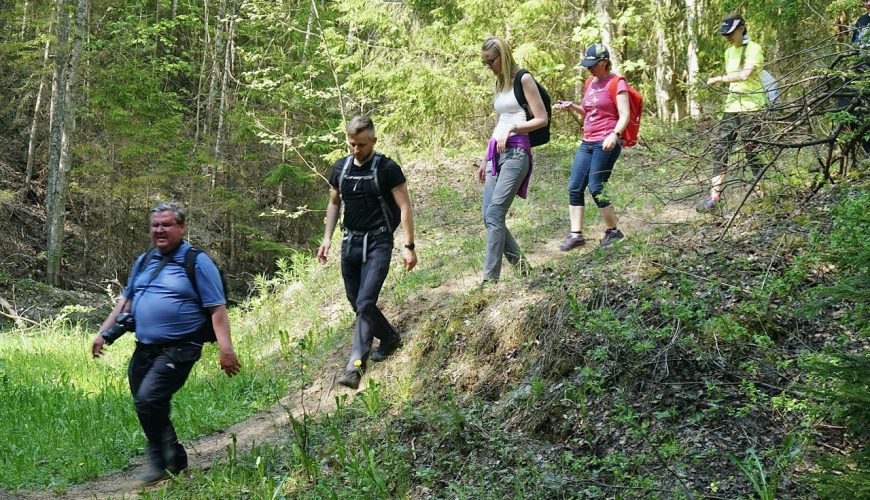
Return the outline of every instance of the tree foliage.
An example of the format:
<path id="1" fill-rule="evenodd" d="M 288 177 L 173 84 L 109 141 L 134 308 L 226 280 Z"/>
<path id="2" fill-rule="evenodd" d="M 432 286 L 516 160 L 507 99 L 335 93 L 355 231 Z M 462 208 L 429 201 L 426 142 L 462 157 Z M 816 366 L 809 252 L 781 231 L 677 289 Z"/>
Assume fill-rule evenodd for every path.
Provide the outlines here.
<path id="1" fill-rule="evenodd" d="M 466 145 L 482 139 L 492 126 L 492 76 L 478 63 L 481 42 L 496 34 L 510 41 L 518 58 L 557 99 L 575 99 L 587 74 L 577 65 L 586 44 L 609 38 L 616 66 L 647 98 L 647 109 L 668 121 L 690 116 L 689 103 L 698 103 L 703 114 L 717 113 L 719 96 L 698 82 L 721 70 L 723 43 L 717 33 L 722 14 L 736 9 L 746 15 L 752 37 L 764 46 L 771 71 L 784 76 L 796 59 L 823 58 L 838 41 L 832 37 L 859 14 L 853 1 L 723 0 L 648 2 L 639 0 L 531 1 L 475 0 L 372 2 L 361 0 L 206 0 L 199 2 L 140 0 L 119 3 L 94 0 L 90 7 L 81 79 L 82 88 L 68 208 L 70 221 L 89 237 L 85 246 L 68 249 L 67 265 L 78 263 L 84 271 L 101 275 L 124 268 L 133 254 L 145 245 L 143 210 L 158 198 L 174 198 L 192 205 L 195 238 L 237 270 L 264 270 L 288 247 L 306 246 L 320 224 L 326 188 L 323 176 L 333 161 L 344 153 L 342 122 L 355 113 L 374 114 L 385 148 L 427 150 Z M 33 116 L 35 89 L 47 70 L 42 63 L 43 47 L 55 27 L 53 2 L 17 0 L 0 12 L 0 114 L 3 134 L 23 144 L 32 122 L 37 126 L 37 182 L 44 187 L 47 152 L 47 109 Z M 562 118 L 556 133 L 577 134 L 576 125 Z M 697 23 L 697 44 L 689 44 L 687 23 Z M 689 51 L 698 62 L 699 73 L 688 71 Z M 261 217 L 270 214 L 301 213 L 301 218 Z M 14 146 L 18 159 L 27 148 Z"/>

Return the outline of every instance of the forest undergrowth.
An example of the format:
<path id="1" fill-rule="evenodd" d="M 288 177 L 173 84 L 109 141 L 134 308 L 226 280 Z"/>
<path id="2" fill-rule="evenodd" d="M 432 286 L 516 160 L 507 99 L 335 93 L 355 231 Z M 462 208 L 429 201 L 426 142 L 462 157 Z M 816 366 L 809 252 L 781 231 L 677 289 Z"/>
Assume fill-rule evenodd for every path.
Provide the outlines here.
<path id="1" fill-rule="evenodd" d="M 538 155 L 531 199 L 514 204 L 508 223 L 535 266 L 527 278 L 506 269 L 501 284 L 479 287 L 484 238 L 472 162 L 467 156 L 407 165 L 418 214 L 419 269 L 407 274 L 394 267 L 380 303 L 405 335 L 405 346 L 393 359 L 370 368 L 361 391 L 335 393 L 335 410 L 292 418 L 278 438 L 247 450 L 228 446 L 226 459 L 141 494 L 147 497 L 346 498 L 642 498 L 837 497 L 847 491 L 867 496 L 867 407 L 868 289 L 870 180 L 859 166 L 843 184 L 824 187 L 812 196 L 792 171 L 781 173 L 770 196 L 748 203 L 727 233 L 717 240 L 730 213 L 695 218 L 689 200 L 662 204 L 656 193 L 636 188 L 676 174 L 682 166 L 654 161 L 660 151 L 645 145 L 625 154 L 611 184 L 628 240 L 606 251 L 590 246 L 570 255 L 553 251 L 567 226 L 564 187 L 572 151 L 570 143 L 558 142 Z M 347 349 L 352 319 L 343 297 L 335 262 L 322 269 L 307 255 L 281 263 L 279 274 L 258 281 L 259 293 L 234 313 L 248 375 L 267 382 L 253 393 L 301 392 L 307 383 L 332 376 L 323 360 Z M 213 374 L 214 384 L 188 384 L 177 404 L 183 414 L 220 426 L 194 399 L 228 382 Z M 60 485 L 97 475 L 70 477 L 37 463 L 38 480 L 4 479 L 6 488 Z M 143 443 L 136 436 L 115 454 L 122 460 Z M 4 387 L 15 387 L 8 360 L 0 370 Z M 588 235 L 600 233 L 600 221 L 592 208 Z M 5 336 L 0 351 L 5 358 L 15 348 Z M 126 433 L 138 432 L 134 421 L 121 420 Z M 259 407 L 240 397 L 246 412 Z M 119 386 L 123 377 L 116 365 L 113 376 Z"/>

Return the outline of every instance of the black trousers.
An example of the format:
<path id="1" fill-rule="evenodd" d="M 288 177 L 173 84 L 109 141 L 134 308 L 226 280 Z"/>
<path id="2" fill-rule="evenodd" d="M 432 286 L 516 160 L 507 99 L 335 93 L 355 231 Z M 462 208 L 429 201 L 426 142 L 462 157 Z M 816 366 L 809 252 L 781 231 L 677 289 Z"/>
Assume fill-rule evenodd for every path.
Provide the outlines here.
<path id="1" fill-rule="evenodd" d="M 128 378 L 138 417 L 149 444 L 148 451 L 152 464 L 162 468 L 173 468 L 182 469 L 187 466 L 187 455 L 182 445 L 178 442 L 175 430 L 170 419 L 170 405 L 172 396 L 184 385 L 194 364 L 201 356 L 201 346 L 186 343 L 169 345 L 151 345 L 137 343 L 128 368 Z M 174 457 L 175 463 L 165 463 L 164 457 Z M 165 448 L 174 447 L 172 451 Z"/>
<path id="2" fill-rule="evenodd" d="M 399 334 L 382 313 L 377 306 L 378 297 L 389 271 L 393 244 L 393 235 L 388 232 L 375 235 L 371 235 L 366 238 L 362 235 L 349 235 L 343 238 L 341 268 L 347 298 L 356 314 L 355 331 L 351 352 L 346 370 L 351 371 L 357 369 L 355 362 L 359 360 L 364 368 L 368 359 L 374 338 L 379 338 L 383 346 L 399 341 Z"/>
<path id="3" fill-rule="evenodd" d="M 761 125 L 757 112 L 744 112 L 740 113 L 725 112 L 716 130 L 716 135 L 713 147 L 713 175 L 717 176 L 726 173 L 729 154 L 732 146 L 736 141 L 739 134 L 743 140 L 756 138 L 761 130 Z M 743 147 L 746 158 L 754 177 L 760 176 L 761 171 L 760 151 L 757 144 L 746 142 Z"/>

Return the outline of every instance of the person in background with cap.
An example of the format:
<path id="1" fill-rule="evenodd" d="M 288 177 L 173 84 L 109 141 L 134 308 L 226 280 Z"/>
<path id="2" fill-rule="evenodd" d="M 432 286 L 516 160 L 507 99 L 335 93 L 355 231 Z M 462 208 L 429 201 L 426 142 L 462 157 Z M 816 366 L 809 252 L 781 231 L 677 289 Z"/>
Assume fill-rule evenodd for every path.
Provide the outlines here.
<path id="1" fill-rule="evenodd" d="M 761 78 L 761 67 L 764 62 L 762 47 L 757 43 L 749 40 L 746 23 L 741 15 L 733 13 L 726 16 L 721 23 L 720 33 L 731 45 L 724 51 L 725 74 L 709 78 L 707 82 L 709 86 L 725 83 L 729 84 L 724 112 L 719 125 L 713 148 L 713 175 L 709 197 L 702 201 L 697 208 L 700 212 L 713 210 L 719 204 L 724 187 L 728 155 L 739 132 L 744 140 L 755 136 L 760 130 L 757 114 L 766 105 L 766 97 Z M 744 147 L 747 161 L 755 177 L 761 175 L 760 156 L 755 144 L 747 142 Z M 764 196 L 761 188 L 757 185 L 757 195 Z"/>
<path id="2" fill-rule="evenodd" d="M 843 87 L 848 95 L 841 95 L 838 99 L 838 106 L 844 110 L 852 105 L 849 112 L 857 118 L 857 124 L 846 124 L 846 130 L 853 132 L 861 128 L 861 124 L 867 119 L 867 114 L 861 111 L 867 107 L 868 97 L 863 84 L 853 85 L 856 81 L 865 81 L 870 64 L 868 54 L 870 54 L 870 0 L 866 0 L 862 2 L 867 11 L 857 19 L 851 31 L 851 36 L 850 40 L 853 47 L 859 51 L 857 64 L 848 68 L 848 73 Z M 859 141 L 865 153 L 870 153 L 870 140 L 862 138 Z"/>
<path id="3" fill-rule="evenodd" d="M 583 232 L 585 204 L 584 193 L 587 187 L 604 220 L 605 232 L 599 246 L 605 247 L 624 238 L 624 234 L 618 229 L 615 211 L 610 199 L 604 191 L 621 151 L 621 135 L 629 123 L 630 113 L 630 104 L 627 85 L 624 79 L 611 72 L 612 66 L 608 49 L 602 44 L 593 44 L 586 49 L 585 56 L 581 64 L 592 74 L 587 82 L 581 102 L 561 101 L 553 107 L 557 110 L 570 109 L 584 116 L 583 131 L 583 140 L 578 148 L 574 158 L 568 184 L 570 231 L 560 246 L 560 250 L 567 251 L 586 244 Z M 609 87 L 615 78 L 619 79 L 616 83 L 616 102 L 612 97 Z"/>
<path id="4" fill-rule="evenodd" d="M 867 11 L 856 20 L 854 27 L 852 31 L 851 40 L 852 44 L 857 48 L 864 49 L 870 48 L 870 0 L 866 0 L 862 2 Z"/>

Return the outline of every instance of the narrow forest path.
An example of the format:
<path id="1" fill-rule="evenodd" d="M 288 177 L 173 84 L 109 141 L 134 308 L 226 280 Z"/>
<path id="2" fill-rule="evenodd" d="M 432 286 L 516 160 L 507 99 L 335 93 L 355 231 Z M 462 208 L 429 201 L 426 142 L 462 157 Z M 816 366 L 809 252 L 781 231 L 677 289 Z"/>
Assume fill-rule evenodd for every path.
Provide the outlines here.
<path id="1" fill-rule="evenodd" d="M 336 394 L 354 394 L 364 390 L 370 380 L 384 380 L 393 377 L 393 365 L 398 366 L 409 361 L 406 353 L 411 349 L 402 349 L 386 363 L 372 363 L 358 390 L 352 391 L 336 384 L 337 375 L 343 365 L 350 339 L 344 345 L 331 354 L 320 375 L 301 391 L 285 396 L 268 410 L 257 414 L 220 432 L 186 443 L 191 469 L 207 470 L 226 459 L 228 447 L 235 445 L 239 452 L 246 452 L 256 445 L 277 443 L 287 437 L 290 415 L 296 418 L 329 414 L 336 409 Z M 480 270 L 470 269 L 464 273 L 451 276 L 438 286 L 420 291 L 405 300 L 403 305 L 383 304 L 386 314 L 403 334 L 406 345 L 414 342 L 414 334 L 431 311 L 436 311 L 448 306 L 453 297 L 479 286 Z M 51 498 L 66 498 L 71 499 L 137 497 L 143 491 L 159 489 L 160 485 L 143 489 L 136 478 L 145 471 L 145 458 L 140 456 L 133 460 L 129 467 L 87 483 L 71 486 L 60 492 L 45 490 L 30 492 L 12 498 L 42 499 Z M 534 272 L 546 272 L 549 263 L 594 251 L 603 232 L 601 220 L 586 227 L 587 245 L 567 253 L 559 251 L 559 246 L 568 228 L 554 228 L 551 234 L 528 245 L 526 253 Z M 618 224 L 629 240 L 648 238 L 645 234 L 661 224 L 681 224 L 697 216 L 691 207 L 674 205 L 654 213 L 630 208 L 620 210 Z"/>
<path id="2" fill-rule="evenodd" d="M 233 446 L 233 439 L 239 452 L 247 452 L 255 445 L 275 443 L 285 437 L 290 418 L 301 418 L 304 414 L 313 415 L 332 412 L 336 406 L 334 394 L 338 391 L 349 392 L 335 383 L 335 376 L 329 375 L 317 379 L 299 393 L 286 396 L 266 411 L 256 414 L 247 420 L 236 424 L 219 433 L 206 436 L 185 444 L 188 454 L 189 464 L 192 469 L 209 470 L 214 463 L 226 460 L 227 448 Z M 105 476 L 93 481 L 69 487 L 59 494 L 49 490 L 28 493 L 19 498 L 31 499 L 64 498 L 73 499 L 136 497 L 143 490 L 137 478 L 145 471 L 145 457 L 141 456 L 135 459 L 128 468 Z M 324 374 L 335 373 L 344 360 L 337 353 L 327 364 Z M 159 485 L 145 489 L 158 489 Z"/>

